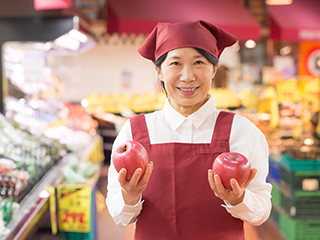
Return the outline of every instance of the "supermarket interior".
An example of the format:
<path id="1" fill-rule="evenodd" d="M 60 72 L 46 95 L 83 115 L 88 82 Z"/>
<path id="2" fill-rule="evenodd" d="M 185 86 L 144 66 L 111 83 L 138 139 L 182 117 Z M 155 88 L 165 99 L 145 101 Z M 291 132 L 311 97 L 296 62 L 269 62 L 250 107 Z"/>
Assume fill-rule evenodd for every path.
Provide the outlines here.
<path id="1" fill-rule="evenodd" d="M 150 113 L 162 109 L 167 97 L 162 89 L 153 63 L 141 57 L 138 50 L 158 22 L 177 22 L 205 20 L 237 36 L 237 42 L 224 50 L 219 60 L 219 65 L 209 93 L 219 109 L 232 112 L 245 117 L 257 126 L 266 138 L 269 149 L 268 161 L 269 171 L 266 181 L 272 185 L 271 198 L 272 208 L 269 218 L 258 227 L 244 222 L 245 240 L 320 240 L 320 234 L 320 38 L 320 0 L 129 0 L 13 0 L 0 2 L 0 207 L 0 240 L 74 240 L 134 240 L 135 225 L 117 226 L 106 205 L 108 174 L 113 144 L 124 123 L 133 116 Z"/>

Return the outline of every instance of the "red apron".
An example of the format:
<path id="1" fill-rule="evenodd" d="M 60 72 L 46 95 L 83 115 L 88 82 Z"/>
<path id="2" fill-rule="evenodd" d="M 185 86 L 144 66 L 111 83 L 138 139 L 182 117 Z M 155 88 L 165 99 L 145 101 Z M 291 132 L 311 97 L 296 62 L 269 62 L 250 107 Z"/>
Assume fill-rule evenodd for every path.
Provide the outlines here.
<path id="1" fill-rule="evenodd" d="M 229 137 L 234 114 L 225 112 L 220 112 L 213 135 L 211 143 L 207 144 L 177 143 L 150 144 L 149 136 L 144 115 L 139 115 L 135 117 L 131 118 L 131 123 L 133 140 L 140 142 L 145 147 L 149 154 L 149 158 L 154 164 L 154 169 L 147 187 L 143 193 L 143 208 L 136 224 L 135 240 L 244 240 L 243 222 L 231 216 L 221 204 L 224 204 L 222 200 L 216 197 L 211 189 L 207 178 L 208 172 L 216 156 L 223 152 L 229 151 Z"/>

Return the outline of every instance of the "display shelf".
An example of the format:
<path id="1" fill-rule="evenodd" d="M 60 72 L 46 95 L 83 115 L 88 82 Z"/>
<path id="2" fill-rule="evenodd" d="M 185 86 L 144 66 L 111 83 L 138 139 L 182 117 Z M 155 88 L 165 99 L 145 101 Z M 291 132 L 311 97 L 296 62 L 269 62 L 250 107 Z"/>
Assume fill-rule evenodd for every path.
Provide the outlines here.
<path id="1" fill-rule="evenodd" d="M 56 187 L 63 182 L 64 176 L 62 172 L 63 167 L 67 164 L 67 156 L 65 156 L 49 169 L 41 179 L 20 202 L 20 207 L 16 210 L 7 226 L 7 232 L 0 234 L 0 240 L 22 240 L 27 238 L 41 218 L 49 208 L 49 197 L 41 198 L 39 194 L 49 186 Z M 91 161 L 98 164 L 103 160 L 102 147 L 102 140 L 100 136 L 94 136 L 89 144 L 81 151 L 76 154 L 80 156 L 83 156 L 86 161 Z M 92 178 L 88 179 L 88 184 L 93 187 L 99 178 L 100 174 L 99 170 Z"/>
<path id="2" fill-rule="evenodd" d="M 19 209 L 15 211 L 10 221 L 7 226 L 9 232 L 5 235 L 1 235 L 0 238 L 2 240 L 8 240 L 25 239 L 36 224 L 41 218 L 48 208 L 49 206 L 49 198 L 41 198 L 40 193 L 49 185 L 55 187 L 62 181 L 63 175 L 61 171 L 63 167 L 66 163 L 65 159 L 63 158 L 47 172 L 44 176 L 31 190 L 24 198 L 20 203 Z"/>

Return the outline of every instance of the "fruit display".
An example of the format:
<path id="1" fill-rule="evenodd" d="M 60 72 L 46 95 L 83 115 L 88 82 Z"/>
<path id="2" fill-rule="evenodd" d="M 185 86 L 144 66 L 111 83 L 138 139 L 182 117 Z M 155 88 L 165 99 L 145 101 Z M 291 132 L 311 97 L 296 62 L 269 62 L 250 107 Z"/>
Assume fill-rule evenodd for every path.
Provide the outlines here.
<path id="1" fill-rule="evenodd" d="M 15 188 L 7 188 L 8 184 L 4 184 L 0 185 L 0 205 L 2 204 L 7 207 L 0 207 L 0 220 L 5 225 L 9 222 L 15 208 L 8 206 L 19 204 L 35 185 L 40 181 L 45 174 L 65 156 L 70 152 L 77 152 L 82 150 L 87 147 L 92 140 L 93 136 L 89 133 L 81 130 L 72 129 L 67 126 L 51 127 L 44 128 L 39 131 L 31 132 L 29 127 L 24 127 L 30 124 L 23 125 L 14 121 L 17 118 L 8 118 L 0 113 L 0 179 L 8 180 L 6 179 L 14 180 Z M 18 116 L 22 119 L 23 115 Z M 11 116 L 17 116 L 16 113 Z M 26 117 L 26 123 L 29 121 Z M 42 118 L 41 122 L 45 121 Z"/>
<path id="2" fill-rule="evenodd" d="M 4 75 L 6 84 L 3 114 L 0 114 L 0 238 L 9 234 L 13 234 L 15 238 L 20 238 L 23 233 L 21 229 L 33 227 L 29 223 L 38 218 L 40 201 L 47 201 L 44 193 L 49 185 L 53 188 L 60 182 L 64 174 L 68 183 L 78 183 L 82 181 L 75 181 L 75 176 L 89 177 L 99 169 L 100 165 L 92 162 L 99 163 L 103 160 L 102 143 L 97 133 L 98 124 L 80 103 L 62 102 L 59 98 L 65 89 L 56 74 L 49 68 L 44 49 L 38 49 L 34 43 L 6 43 L 4 50 L 6 56 L 4 62 Z M 77 162 L 70 160 L 72 154 L 76 155 Z M 64 162 L 69 155 L 70 165 Z"/>
<path id="3" fill-rule="evenodd" d="M 135 113 L 144 113 L 162 109 L 166 99 L 167 98 L 164 92 L 160 91 L 156 93 L 147 92 L 143 93 L 131 93 L 133 94 L 121 93 L 88 94 L 85 99 L 89 102 L 88 107 L 86 107 L 86 111 L 91 114 L 94 114 L 106 112 L 117 114 L 121 114 L 129 109 Z M 212 88 L 209 93 L 212 95 L 216 102 L 218 108 L 239 108 L 242 103 L 238 96 L 236 92 L 223 88 Z M 244 99 L 243 100 L 246 105 L 249 105 L 249 102 L 256 96 L 247 94 L 242 94 Z M 250 107 L 256 107 L 251 104 Z"/>
<path id="4" fill-rule="evenodd" d="M 98 125 L 98 122 L 96 121 L 88 114 L 83 106 L 79 104 L 69 103 L 71 102 L 65 102 L 64 105 L 68 108 L 69 112 L 68 114 L 66 126 L 72 129 L 80 130 L 84 131 L 89 132 L 92 130 L 97 129 Z"/>
<path id="5" fill-rule="evenodd" d="M 89 94 L 85 97 L 89 104 L 86 108 L 86 111 L 91 114 L 94 114 L 106 112 L 120 114 L 128 110 L 130 110 L 136 113 L 152 112 L 152 111 L 161 109 L 163 107 L 166 97 L 163 92 L 159 92 L 155 94 L 150 92 L 144 93 L 131 93 L 133 94 L 122 93 L 116 94 L 118 93 L 93 94 Z"/>
<path id="6" fill-rule="evenodd" d="M 232 188 L 230 184 L 230 180 L 233 179 L 237 180 L 237 181 L 240 187 L 241 186 L 246 182 L 250 175 L 251 169 L 251 165 L 247 158 L 243 155 L 237 152 L 224 152 L 216 157 L 213 163 L 212 168 L 213 173 L 219 175 L 222 182 L 225 188 L 231 190 Z"/>
<path id="7" fill-rule="evenodd" d="M 209 93 L 214 99 L 216 103 L 218 108 L 237 108 L 241 106 L 241 102 L 237 95 L 237 93 L 226 88 L 214 88 L 210 89 Z"/>
<path id="8" fill-rule="evenodd" d="M 66 160 L 66 164 L 62 170 L 62 172 L 64 175 L 63 183 L 66 184 L 85 184 L 88 179 L 93 176 L 96 172 L 100 170 L 100 168 L 99 164 L 95 164 L 91 161 L 86 161 L 81 157 L 80 157 L 75 154 L 71 153 L 65 156 Z"/>
<path id="9" fill-rule="evenodd" d="M 19 177 L 23 183 L 30 181 L 37 181 L 46 171 L 50 167 L 66 153 L 67 149 L 65 145 L 59 143 L 57 140 L 48 138 L 44 136 L 35 136 L 26 131 L 14 127 L 9 120 L 0 113 L 0 134 L 1 136 L 0 141 L 1 145 L 0 152 L 2 159 L 0 159 L 0 168 L 1 174 Z"/>
<path id="10" fill-rule="evenodd" d="M 139 142 L 133 141 L 127 141 L 119 146 L 114 153 L 112 157 L 112 160 L 116 170 L 119 172 L 124 167 L 127 171 L 126 179 L 129 181 L 137 168 L 141 168 L 142 172 L 141 177 L 142 177 L 145 171 L 146 165 L 148 164 L 149 160 L 148 155 L 146 150 Z"/>

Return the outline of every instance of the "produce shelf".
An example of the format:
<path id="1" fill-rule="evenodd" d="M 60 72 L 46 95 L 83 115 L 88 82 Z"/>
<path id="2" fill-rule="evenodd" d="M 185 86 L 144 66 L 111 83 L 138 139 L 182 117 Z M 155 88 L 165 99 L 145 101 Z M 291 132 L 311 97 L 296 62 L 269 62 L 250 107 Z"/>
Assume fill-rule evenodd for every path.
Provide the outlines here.
<path id="1" fill-rule="evenodd" d="M 63 182 L 64 175 L 62 171 L 63 167 L 67 164 L 68 158 L 65 156 L 54 164 L 44 175 L 39 182 L 37 182 L 19 203 L 19 207 L 13 214 L 11 220 L 10 220 L 4 233 L 0 232 L 0 240 L 22 240 L 26 239 L 40 220 L 49 209 L 49 197 L 41 198 L 39 194 L 49 186 L 56 187 Z M 104 157 L 102 150 L 102 138 L 95 136 L 92 140 L 82 151 L 75 153 L 80 156 L 86 161 L 90 161 L 96 164 L 100 164 Z M 92 178 L 88 180 L 88 184 L 93 188 L 100 176 L 100 171 L 98 171 Z"/>
<path id="2" fill-rule="evenodd" d="M 15 211 L 10 221 L 7 226 L 9 232 L 4 235 L 0 235 L 0 240 L 8 240 L 25 239 L 36 224 L 41 218 L 49 207 L 49 198 L 42 198 L 38 195 L 49 185 L 55 187 L 62 181 L 63 175 L 61 170 L 65 164 L 65 159 L 61 159 L 59 162 L 50 169 L 48 171 L 43 177 L 40 182 L 38 182 L 24 198 L 20 203 L 19 209 Z"/>

